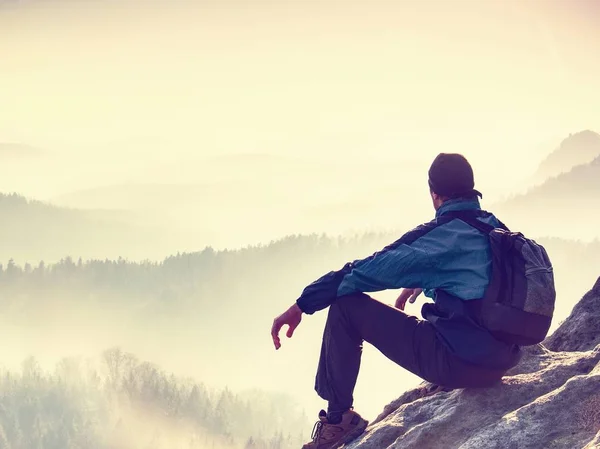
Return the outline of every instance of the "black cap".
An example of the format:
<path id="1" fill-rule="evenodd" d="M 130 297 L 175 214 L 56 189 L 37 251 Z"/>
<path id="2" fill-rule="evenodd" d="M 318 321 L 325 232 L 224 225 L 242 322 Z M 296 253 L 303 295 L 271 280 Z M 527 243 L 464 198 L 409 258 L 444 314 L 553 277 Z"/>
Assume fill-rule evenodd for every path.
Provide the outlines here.
<path id="1" fill-rule="evenodd" d="M 429 185 L 431 190 L 435 193 L 442 196 L 450 198 L 469 197 L 477 196 L 482 197 L 481 193 L 474 189 L 474 176 L 472 167 L 463 155 L 454 153 L 441 153 L 434 160 L 429 170 Z"/>

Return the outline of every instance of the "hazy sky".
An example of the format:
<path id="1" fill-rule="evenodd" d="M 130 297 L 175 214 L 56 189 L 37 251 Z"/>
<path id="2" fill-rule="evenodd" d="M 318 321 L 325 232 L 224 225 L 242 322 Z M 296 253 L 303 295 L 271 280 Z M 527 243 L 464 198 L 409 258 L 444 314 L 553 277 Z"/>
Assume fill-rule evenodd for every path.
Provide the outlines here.
<path id="1" fill-rule="evenodd" d="M 125 149 L 144 158 L 161 160 L 181 153 L 262 152 L 315 154 L 324 157 L 402 157 L 404 152 L 421 151 L 428 156 L 445 147 L 472 153 L 472 158 L 484 158 L 484 153 L 502 148 L 513 155 L 546 139 L 600 124 L 600 57 L 599 2 L 543 0 L 517 1 L 293 1 L 45 1 L 4 2 L 0 15 L 0 131 L 2 141 L 16 141 L 53 149 L 84 152 L 106 151 L 122 155 Z"/>
<path id="2" fill-rule="evenodd" d="M 393 226 L 394 208 L 414 192 L 426 199 L 426 168 L 439 151 L 464 152 L 475 166 L 477 187 L 485 193 L 487 204 L 513 192 L 513 181 L 533 173 L 540 160 L 571 132 L 600 128 L 600 55 L 599 2 L 574 0 L 422 1 L 176 1 L 73 1 L 0 1 L 0 142 L 22 143 L 38 149 L 40 156 L 9 163 L 0 158 L 0 191 L 17 191 L 32 197 L 52 201 L 74 191 L 127 183 L 230 183 L 230 193 L 222 184 L 211 197 L 210 210 L 239 196 L 245 182 L 262 183 L 255 190 L 245 190 L 252 199 L 268 201 L 266 192 L 281 193 L 291 206 L 306 202 L 330 212 L 341 206 L 365 214 L 365 204 L 379 207 L 385 214 L 368 218 L 370 224 Z M 260 153 L 289 159 L 265 166 L 242 159 L 212 167 L 211 157 L 243 153 Z M 129 201 L 118 191 L 104 203 L 94 203 L 89 195 L 72 204 L 76 207 L 112 207 L 113 198 Z M 274 180 L 271 173 L 281 171 L 298 186 L 295 191 Z M 301 211 L 307 229 L 323 231 L 322 225 Z M 306 229 L 282 225 L 277 235 Z M 344 176 L 335 180 L 330 176 L 336 165 Z M 258 237 L 238 233 L 240 240 L 254 242 Z M 339 190 L 339 202 L 322 199 Z M 348 227 L 362 227 L 363 222 L 348 222 Z M 194 206 L 201 212 L 210 206 L 203 203 Z M 366 159 L 381 165 L 365 166 Z"/>

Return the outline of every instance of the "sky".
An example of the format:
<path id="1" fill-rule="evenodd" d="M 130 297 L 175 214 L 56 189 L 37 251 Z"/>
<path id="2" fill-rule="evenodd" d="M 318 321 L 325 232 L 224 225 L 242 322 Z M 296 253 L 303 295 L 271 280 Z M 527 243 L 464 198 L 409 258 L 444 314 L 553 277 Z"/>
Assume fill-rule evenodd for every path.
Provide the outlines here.
<path id="1" fill-rule="evenodd" d="M 52 186 L 45 181 L 27 190 L 32 195 L 44 197 L 44 189 L 50 189 L 49 197 L 75 189 L 156 177 L 157 168 L 174 161 L 196 161 L 222 154 L 263 153 L 360 164 L 367 160 L 398 164 L 399 173 L 424 167 L 440 150 L 466 153 L 484 179 L 502 180 L 503 170 L 530 171 L 558 140 L 584 128 L 598 129 L 600 122 L 600 89 L 595 88 L 600 74 L 600 31 L 595 25 L 600 9 L 598 2 L 545 0 L 509 1 L 315 1 L 62 1 L 0 1 L 0 141 L 38 147 L 54 162 L 44 168 L 56 177 Z"/>

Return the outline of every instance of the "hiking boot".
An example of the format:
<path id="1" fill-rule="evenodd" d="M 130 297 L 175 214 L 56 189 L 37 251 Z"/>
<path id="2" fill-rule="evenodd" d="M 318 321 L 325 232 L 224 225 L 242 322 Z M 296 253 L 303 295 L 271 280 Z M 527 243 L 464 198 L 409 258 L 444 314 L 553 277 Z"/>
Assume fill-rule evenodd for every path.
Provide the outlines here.
<path id="1" fill-rule="evenodd" d="M 316 423 L 311 436 L 313 441 L 304 445 L 302 449 L 335 449 L 354 440 L 362 434 L 368 425 L 368 421 L 364 420 L 360 415 L 351 409 L 343 414 L 341 422 L 336 424 L 332 424 L 328 422 L 326 412 L 322 409 L 319 414 L 319 421 Z"/>

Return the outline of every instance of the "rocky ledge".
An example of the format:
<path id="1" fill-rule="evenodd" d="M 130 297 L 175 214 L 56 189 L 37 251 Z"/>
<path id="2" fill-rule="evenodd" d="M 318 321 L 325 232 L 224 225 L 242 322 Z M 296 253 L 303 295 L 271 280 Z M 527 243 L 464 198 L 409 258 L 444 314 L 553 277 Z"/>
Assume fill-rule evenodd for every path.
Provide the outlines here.
<path id="1" fill-rule="evenodd" d="M 467 389 L 441 393 L 425 398 L 418 398 L 418 389 L 409 391 L 387 406 L 362 437 L 346 448 L 351 449 L 425 449 L 429 448 L 492 449 L 548 449 L 552 448 L 585 449 L 600 448 L 600 277 L 594 287 L 576 306 L 570 315 L 542 345 L 526 348 L 521 363 L 507 374 L 497 386 L 485 389 Z"/>

